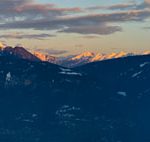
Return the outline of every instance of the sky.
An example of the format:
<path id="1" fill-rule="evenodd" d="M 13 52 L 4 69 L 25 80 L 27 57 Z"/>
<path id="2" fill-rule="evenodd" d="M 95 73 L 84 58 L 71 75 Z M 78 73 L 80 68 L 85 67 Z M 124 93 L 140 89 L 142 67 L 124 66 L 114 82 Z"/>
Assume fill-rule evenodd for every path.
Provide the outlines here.
<path id="1" fill-rule="evenodd" d="M 124 51 L 127 52 L 141 52 L 145 51 L 150 50 L 150 44 L 149 40 L 150 32 L 150 0 L 0 0 L 0 41 L 8 45 L 15 46 L 19 45 L 24 47 L 31 51 L 38 51 L 49 54 L 60 56 L 76 54 L 87 51 L 91 51 L 97 53 L 107 53 Z"/>

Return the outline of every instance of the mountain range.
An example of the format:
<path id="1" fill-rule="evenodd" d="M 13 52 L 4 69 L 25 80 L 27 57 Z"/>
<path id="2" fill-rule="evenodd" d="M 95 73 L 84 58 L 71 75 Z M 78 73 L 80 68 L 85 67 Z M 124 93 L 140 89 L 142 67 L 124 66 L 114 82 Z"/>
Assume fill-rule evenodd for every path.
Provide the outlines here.
<path id="1" fill-rule="evenodd" d="M 27 51 L 25 48 L 21 47 L 14 47 L 14 48 L 9 46 L 4 47 L 3 44 L 0 44 L 1 54 L 7 54 L 18 57 L 19 58 L 32 60 L 30 61 L 46 61 L 51 63 L 58 64 L 58 65 L 71 68 L 83 65 L 85 64 L 94 62 L 99 61 L 112 59 L 125 57 L 130 56 L 135 56 L 140 54 L 135 53 L 127 53 L 122 51 L 117 53 L 103 54 L 98 53 L 96 54 L 92 52 L 87 51 L 77 55 L 73 55 L 64 57 L 56 57 L 48 54 L 44 54 L 40 52 L 35 51 L 31 52 Z M 150 54 L 150 51 L 146 51 L 142 53 L 141 54 L 142 55 L 146 55 Z"/>
<path id="2" fill-rule="evenodd" d="M 86 51 L 88 52 L 84 52 L 78 55 L 71 56 L 70 58 L 65 58 L 67 59 L 62 61 L 64 62 L 59 62 L 59 61 L 58 59 L 58 64 L 63 66 L 68 67 L 70 68 L 79 66 L 89 63 L 99 61 L 111 59 L 124 57 L 128 56 L 132 56 L 136 54 L 130 53 L 121 52 L 117 53 L 103 54 L 97 53 L 99 54 L 96 54 L 92 52 Z"/>
<path id="3" fill-rule="evenodd" d="M 43 61 L 21 47 L 12 48 L 8 47 L 0 51 L 0 141 L 5 142 L 149 142 L 150 138 L 149 131 L 150 133 L 150 84 L 150 55 L 125 56 L 124 58 L 117 58 L 109 60 L 105 60 L 89 63 L 73 68 L 68 68 L 48 62 Z M 71 57 L 76 60 L 82 56 Z M 88 53 L 89 57 L 94 54 Z"/>

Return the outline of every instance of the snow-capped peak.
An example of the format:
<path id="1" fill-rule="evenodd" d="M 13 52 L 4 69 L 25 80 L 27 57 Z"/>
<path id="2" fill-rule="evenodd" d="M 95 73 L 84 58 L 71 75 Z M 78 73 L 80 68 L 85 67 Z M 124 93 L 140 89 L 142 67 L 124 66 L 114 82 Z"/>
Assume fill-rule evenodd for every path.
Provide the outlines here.
<path id="1" fill-rule="evenodd" d="M 87 51 L 87 52 L 82 53 L 72 58 L 72 60 L 78 60 L 84 58 L 91 58 L 95 56 L 96 55 L 92 52 Z"/>
<path id="2" fill-rule="evenodd" d="M 5 46 L 1 41 L 0 44 L 0 49 L 4 48 Z"/>
<path id="3" fill-rule="evenodd" d="M 41 52 L 36 51 L 32 54 L 41 60 L 42 61 L 55 62 L 56 59 L 57 58 L 46 54 L 41 53 Z"/>
<path id="4" fill-rule="evenodd" d="M 103 60 L 110 59 L 123 57 L 127 56 L 127 53 L 122 51 L 118 53 L 113 53 L 115 52 L 108 54 L 102 54 L 98 53 L 96 56 L 91 59 L 91 62 Z"/>
<path id="5" fill-rule="evenodd" d="M 104 55 L 99 53 L 95 55 L 91 60 L 91 62 L 102 60 L 104 59 Z"/>
<path id="6" fill-rule="evenodd" d="M 146 51 L 142 54 L 145 55 L 146 55 L 150 54 L 150 51 Z"/>

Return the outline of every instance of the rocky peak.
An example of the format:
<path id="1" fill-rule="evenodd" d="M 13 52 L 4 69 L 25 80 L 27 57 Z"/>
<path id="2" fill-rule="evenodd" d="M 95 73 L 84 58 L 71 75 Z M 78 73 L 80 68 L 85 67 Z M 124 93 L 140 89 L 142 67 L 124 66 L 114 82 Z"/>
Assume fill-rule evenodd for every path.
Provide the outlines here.
<path id="1" fill-rule="evenodd" d="M 55 62 L 56 61 L 56 57 L 55 57 L 48 55 L 35 51 L 33 54 L 34 55 L 42 61 Z"/>
<path id="2" fill-rule="evenodd" d="M 3 55 L 5 56 L 9 56 L 22 59 L 33 61 L 40 61 L 40 59 L 39 59 L 24 48 L 23 47 L 19 47 L 19 46 L 13 48 L 13 47 L 8 46 L 4 48 L 2 52 Z"/>
<path id="3" fill-rule="evenodd" d="M 87 51 L 87 52 L 82 53 L 72 58 L 72 60 L 78 60 L 84 58 L 91 58 L 95 56 L 96 55 L 92 52 Z"/>
<path id="4" fill-rule="evenodd" d="M 1 41 L 0 44 L 0 50 L 4 48 L 5 46 Z"/>

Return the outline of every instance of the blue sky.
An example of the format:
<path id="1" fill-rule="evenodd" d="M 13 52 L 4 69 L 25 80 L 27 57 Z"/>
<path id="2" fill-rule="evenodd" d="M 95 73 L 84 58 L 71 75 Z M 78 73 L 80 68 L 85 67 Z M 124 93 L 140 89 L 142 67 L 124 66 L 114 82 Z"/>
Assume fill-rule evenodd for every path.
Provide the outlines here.
<path id="1" fill-rule="evenodd" d="M 20 44 L 26 47 L 30 50 L 39 50 L 43 52 L 47 52 L 56 51 L 57 56 L 63 56 L 62 52 L 63 53 L 68 54 L 75 54 L 86 51 L 90 51 L 102 53 L 118 52 L 122 51 L 129 52 L 142 52 L 146 50 L 150 50 L 149 38 L 150 32 L 150 0 L 82 0 L 11 0 L 3 1 L 5 0 L 0 0 L 0 41 L 13 46 Z M 57 53 L 61 53 L 60 55 Z"/>
<path id="2" fill-rule="evenodd" d="M 135 2 L 142 2 L 142 0 L 38 0 L 38 2 L 45 3 L 54 3 L 58 5 L 58 6 L 62 6 L 66 7 L 71 6 L 69 7 L 78 6 L 85 7 L 95 5 L 108 5 L 120 3 Z"/>

